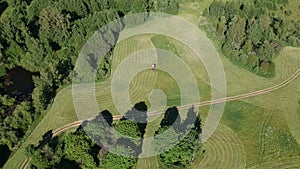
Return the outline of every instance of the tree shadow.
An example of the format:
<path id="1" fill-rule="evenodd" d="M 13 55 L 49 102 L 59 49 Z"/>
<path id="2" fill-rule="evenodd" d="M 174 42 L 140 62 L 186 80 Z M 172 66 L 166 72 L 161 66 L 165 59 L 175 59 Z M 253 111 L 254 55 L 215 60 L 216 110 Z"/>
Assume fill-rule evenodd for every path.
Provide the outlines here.
<path id="1" fill-rule="evenodd" d="M 126 112 L 121 120 L 132 120 L 136 122 L 139 130 L 141 134 L 140 144 L 138 145 L 136 145 L 130 140 L 123 139 L 123 140 L 118 139 L 118 141 L 120 141 L 125 142 L 122 144 L 125 144 L 130 147 L 135 151 L 136 155 L 140 155 L 138 154 L 142 153 L 143 139 L 146 131 L 147 123 L 147 111 L 148 109 L 146 104 L 143 100 L 143 102 L 136 103 L 132 109 Z"/>
<path id="2" fill-rule="evenodd" d="M 194 109 L 194 106 L 193 106 L 188 110 L 187 114 L 187 118 L 181 123 L 179 132 L 182 133 L 187 133 L 190 131 L 188 130 L 194 129 L 197 133 L 201 134 L 202 130 L 201 124 L 201 120 L 197 114 Z"/>
<path id="3" fill-rule="evenodd" d="M 0 155 L 0 168 L 2 168 L 8 159 L 11 153 L 11 152 L 8 146 L 6 145 L 0 145 L 1 154 Z"/>
<path id="4" fill-rule="evenodd" d="M 140 132 L 141 132 L 143 138 L 146 131 L 147 123 L 147 106 L 145 102 L 138 102 L 140 103 L 136 103 L 133 108 L 125 113 L 122 119 L 128 119 L 136 121 Z"/>
<path id="5" fill-rule="evenodd" d="M 168 127 L 173 126 L 175 130 L 179 131 L 180 129 L 181 118 L 178 110 L 176 106 L 168 108 L 165 114 L 164 113 L 164 118 L 162 120 L 160 124 L 161 128 L 166 127 Z"/>
<path id="6" fill-rule="evenodd" d="M 122 145 L 122 146 L 127 148 L 129 152 L 130 150 L 130 149 L 134 151 L 136 153 L 130 158 L 137 157 L 138 157 L 139 154 L 142 153 L 142 143 L 139 145 L 137 145 L 132 141 L 128 138 L 119 138 L 116 143 L 118 145 Z"/>
<path id="7" fill-rule="evenodd" d="M 37 148 L 41 148 L 51 140 L 53 136 L 53 132 L 54 131 L 50 130 L 48 131 L 42 136 L 42 140 L 40 140 L 38 145 Z"/>
<path id="8" fill-rule="evenodd" d="M 79 164 L 77 162 L 73 161 L 72 161 L 68 159 L 63 158 L 60 162 L 55 165 L 54 168 L 59 169 L 67 169 L 65 168 L 79 169 L 81 168 Z"/>
<path id="9" fill-rule="evenodd" d="M 196 122 L 198 117 L 197 116 L 196 112 L 194 110 L 194 106 L 193 106 L 190 108 L 189 109 L 187 113 L 187 117 L 182 123 L 180 126 L 180 131 L 181 133 L 185 133 L 186 131 L 192 129 L 190 128 L 194 127 L 195 123 Z"/>
<path id="10" fill-rule="evenodd" d="M 100 122 L 104 121 L 105 120 L 109 126 L 112 126 L 113 118 L 112 114 L 107 110 L 104 110 L 95 117 L 95 121 Z"/>
<path id="11" fill-rule="evenodd" d="M 81 125 L 81 126 L 84 130 L 86 134 L 90 136 L 101 148 L 108 149 L 111 145 L 115 144 L 115 137 L 114 133 L 112 129 L 113 117 L 111 113 L 107 110 L 105 110 L 101 112 L 92 120 L 88 121 L 84 121 Z"/>

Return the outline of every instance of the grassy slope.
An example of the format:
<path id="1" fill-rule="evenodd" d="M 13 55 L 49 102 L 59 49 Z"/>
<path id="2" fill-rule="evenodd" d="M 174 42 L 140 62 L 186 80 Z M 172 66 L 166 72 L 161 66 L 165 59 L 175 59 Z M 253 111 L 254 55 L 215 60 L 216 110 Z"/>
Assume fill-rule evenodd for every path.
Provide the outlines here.
<path id="1" fill-rule="evenodd" d="M 228 95 L 232 95 L 249 92 L 277 84 L 285 79 L 299 67 L 299 56 L 296 56 L 300 49 L 288 48 L 282 52 L 281 56 L 277 58 L 277 77 L 272 79 L 262 79 L 236 66 L 231 64 L 228 60 L 223 58 L 223 65 L 224 63 L 227 78 L 228 90 Z M 24 147 L 31 142 L 36 144 L 43 134 L 49 130 L 57 128 L 71 122 L 76 121 L 76 115 L 73 110 L 71 91 L 70 87 L 63 90 L 58 94 L 52 107 L 42 121 L 23 145 L 7 163 L 4 168 L 18 168 L 25 158 L 24 153 Z M 297 109 L 297 102 L 299 99 L 299 88 L 298 84 L 300 83 L 299 78 L 290 85 L 280 90 L 261 96 L 245 100 L 247 102 L 269 108 L 273 108 L 274 105 L 279 112 L 283 112 L 287 119 L 292 120 L 289 124 L 291 131 L 299 142 L 300 138 L 297 134 L 300 128 L 297 128 L 299 123 L 295 117 L 299 117 L 299 113 L 297 114 L 295 110 Z M 115 112 L 110 100 L 110 94 L 104 91 L 110 91 L 108 82 L 97 85 L 97 90 L 102 91 L 102 95 L 106 93 L 108 98 L 104 98 L 99 95 L 97 97 L 98 100 L 102 99 L 107 107 L 111 112 Z M 196 24 L 197 18 L 199 17 L 189 14 L 189 8 L 186 8 L 185 11 L 181 11 L 179 15 L 184 17 Z M 259 156 L 254 152 L 257 152 L 247 146 L 248 144 L 244 143 L 246 139 L 238 134 L 241 138 L 240 139 L 245 145 L 246 154 L 250 154 L 250 159 Z M 119 50 L 119 53 L 128 52 L 127 54 L 136 50 L 125 46 Z M 200 79 L 204 82 L 208 83 L 208 77 L 204 76 Z M 114 63 L 119 63 L 123 59 L 118 57 L 119 61 L 114 59 Z M 130 42 L 131 43 L 140 44 L 141 40 Z M 198 71 L 195 74 L 201 75 L 202 70 L 196 69 Z M 245 124 L 252 124 L 250 119 L 245 121 Z M 285 120 L 280 127 L 284 127 L 287 128 Z M 254 162 L 252 163 L 247 160 L 248 166 L 254 165 Z M 249 143 L 249 145 L 252 145 L 254 141 Z M 234 127 L 231 125 L 232 130 L 234 131 Z M 119 64 L 114 64 L 115 67 Z M 136 96 L 137 98 L 143 96 Z M 264 120 L 266 117 L 262 117 Z M 267 157 L 262 157 L 267 159 Z"/>
<path id="2" fill-rule="evenodd" d="M 268 109 L 256 106 L 240 101 L 236 101 L 231 103 L 227 104 L 224 114 L 222 122 L 228 126 L 236 133 L 239 138 L 243 143 L 246 154 L 247 160 L 247 168 L 252 166 L 261 164 L 266 162 L 275 161 L 281 158 L 285 158 L 299 156 L 300 148 L 296 141 L 293 137 L 288 127 L 287 122 L 284 117 L 284 112 L 280 110 L 272 109 Z"/>
<path id="3" fill-rule="evenodd" d="M 300 98 L 300 78 L 297 78 L 294 82 L 282 89 L 268 94 L 243 100 L 251 104 L 241 103 L 227 103 L 227 109 L 236 109 L 242 107 L 246 107 L 243 113 L 245 119 L 241 120 L 237 120 L 230 126 L 244 144 L 245 150 L 247 157 L 247 168 L 251 166 L 257 167 L 261 164 L 265 168 L 275 166 L 285 166 L 278 163 L 271 163 L 280 159 L 281 164 L 288 164 L 289 160 L 291 164 L 299 167 L 300 162 L 299 157 L 300 154 L 295 152 L 299 152 L 300 136 L 300 117 L 298 101 Z M 222 58 L 225 69 L 228 87 L 228 96 L 234 95 L 248 91 L 260 89 L 273 85 L 281 81 L 297 70 L 300 66 L 299 48 L 285 48 L 281 53 L 279 57 L 275 60 L 277 68 L 277 77 L 270 79 L 263 79 L 251 74 L 245 70 L 241 70 L 238 66 L 231 64 L 224 56 Z M 196 168 L 205 168 L 220 164 L 219 167 L 226 165 L 225 159 L 214 161 L 214 158 L 210 155 L 210 164 L 205 157 L 203 161 L 194 164 Z M 220 155 L 225 155 L 222 149 L 226 149 L 226 144 L 218 149 L 212 149 L 209 143 L 215 143 L 214 137 L 203 146 L 214 151 L 208 152 L 206 154 Z M 193 23 L 198 18 L 188 12 L 196 13 L 188 7 L 184 6 L 184 10 L 180 15 Z M 263 134 L 266 134 L 266 130 L 270 130 L 274 131 L 272 138 L 264 138 Z M 222 122 L 228 125 L 228 118 L 226 114 L 229 114 L 227 110 L 224 116 Z M 292 1 L 289 7 L 294 8 L 296 1 Z M 217 130 L 225 129 L 227 126 L 221 125 Z M 264 139 L 264 142 L 258 142 L 259 138 Z M 258 105 L 266 108 L 260 108 L 253 105 Z M 295 11 L 293 15 L 299 15 Z M 220 154 L 215 152 L 220 150 Z M 227 154 L 232 152 L 228 150 Z"/>
<path id="4" fill-rule="evenodd" d="M 76 114 L 74 114 L 71 95 L 71 88 L 66 88 L 60 92 L 57 96 L 53 106 L 40 124 L 33 133 L 23 145 L 23 147 L 14 155 L 14 159 L 10 159 L 9 165 L 4 166 L 10 168 L 16 168 L 21 164 L 24 159 L 24 147 L 29 143 L 37 143 L 44 133 L 51 129 L 55 129 L 73 121 L 76 121 Z M 97 85 L 97 98 L 99 102 L 103 106 L 99 106 L 109 110 L 115 114 L 112 103 L 111 98 L 109 84 L 108 82 L 104 82 Z M 245 71 L 239 71 L 248 76 L 243 77 L 247 82 L 249 77 L 256 78 L 256 81 L 275 81 L 272 83 L 278 82 L 282 79 L 286 78 L 297 66 L 290 63 L 290 71 L 282 71 L 285 70 L 283 66 L 281 68 L 280 64 L 285 63 L 291 60 L 283 60 L 288 57 L 278 57 L 278 61 L 282 61 L 278 63 L 278 69 L 283 70 L 277 74 L 281 76 L 271 80 L 261 79 Z M 235 70 L 239 68 L 231 64 L 225 60 L 225 64 L 227 76 L 228 78 L 232 77 L 227 72 L 235 72 Z M 267 100 L 265 96 L 260 99 L 260 97 L 255 98 L 254 100 L 257 100 L 258 104 L 262 104 L 265 105 Z M 288 50 L 295 50 L 294 53 L 284 51 L 283 53 L 288 55 L 293 54 L 288 58 L 293 60 L 293 56 L 297 53 L 297 49 L 285 49 Z M 143 165 L 156 165 L 156 161 L 151 158 L 152 162 L 144 162 Z M 244 87 L 237 90 L 242 93 L 247 92 Z M 135 101 L 140 101 L 141 97 L 145 97 L 142 95 L 134 97 L 139 98 Z M 273 101 L 274 96 L 270 97 L 266 97 Z M 287 93 L 296 93 L 293 90 Z M 141 81 L 138 76 L 136 81 Z M 279 91 L 279 95 L 284 93 Z M 295 61 L 291 63 L 300 63 Z M 253 101 L 250 99 L 245 101 Z M 149 130 L 153 129 L 149 126 Z M 203 76 L 202 80 L 206 78 Z M 135 43 L 139 40 L 137 39 Z M 187 55 L 190 57 L 192 55 Z M 162 82 L 158 84 L 163 84 Z M 158 87 L 163 89 L 163 87 Z M 100 97 L 105 96 L 107 97 Z"/>

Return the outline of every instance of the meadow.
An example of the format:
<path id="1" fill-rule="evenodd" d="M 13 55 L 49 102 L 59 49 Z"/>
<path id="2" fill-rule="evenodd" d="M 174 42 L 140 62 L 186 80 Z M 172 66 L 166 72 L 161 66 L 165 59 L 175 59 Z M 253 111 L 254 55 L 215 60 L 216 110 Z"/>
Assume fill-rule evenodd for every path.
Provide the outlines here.
<path id="1" fill-rule="evenodd" d="M 273 92 L 251 98 L 226 103 L 225 109 L 221 123 L 213 135 L 204 145 L 205 152 L 202 159 L 193 163 L 193 168 L 265 168 L 300 167 L 300 107 L 299 103 L 300 97 L 300 79 L 298 76 L 292 83 L 285 87 Z M 205 101 L 210 100 L 210 82 L 205 68 L 197 56 L 181 43 L 171 38 L 149 34 L 132 37 L 121 42 L 116 46 L 113 59 L 112 75 L 126 57 L 140 50 L 145 49 L 154 48 L 160 46 L 166 50 L 176 51 L 175 53 L 188 64 L 196 79 L 201 97 L 201 101 Z M 299 48 L 286 47 L 275 60 L 276 66 L 276 77 L 267 79 L 261 78 L 233 64 L 227 59 L 220 54 L 226 75 L 227 87 L 227 96 L 232 96 L 251 92 L 273 86 L 285 80 L 297 70 L 300 66 Z M 72 87 L 68 86 L 60 91 L 53 102 L 51 107 L 43 119 L 28 138 L 19 149 L 6 164 L 3 168 L 19 168 L 26 158 L 25 153 L 25 147 L 29 144 L 37 144 L 41 139 L 43 134 L 50 130 L 54 130 L 67 124 L 78 120 L 74 109 L 72 97 Z M 169 75 L 161 71 L 144 70 L 134 77 L 130 83 L 129 93 L 129 97 L 133 104 L 141 101 L 145 101 L 148 107 L 151 108 L 149 97 L 153 89 L 160 89 L 166 94 L 167 102 L 165 108 L 169 106 L 179 105 L 180 101 L 180 91 L 174 79 Z M 104 110 L 108 110 L 114 115 L 119 114 L 114 105 L 111 92 L 111 78 L 104 82 L 96 83 L 96 96 L 100 111 Z M 206 7 L 210 2 L 204 0 L 200 2 L 186 3 L 182 3 L 179 15 L 192 23 L 197 24 L 200 11 Z M 158 162 L 156 157 L 139 159 L 137 168 L 158 168 Z M 148 124 L 146 131 L 146 137 L 151 137 L 158 126 L 160 117 L 157 117 L 157 119 Z M 204 124 L 209 108 L 209 106 L 199 108 L 199 113 Z M 169 43 L 170 48 L 160 45 Z M 135 66 L 136 62 L 131 65 Z"/>

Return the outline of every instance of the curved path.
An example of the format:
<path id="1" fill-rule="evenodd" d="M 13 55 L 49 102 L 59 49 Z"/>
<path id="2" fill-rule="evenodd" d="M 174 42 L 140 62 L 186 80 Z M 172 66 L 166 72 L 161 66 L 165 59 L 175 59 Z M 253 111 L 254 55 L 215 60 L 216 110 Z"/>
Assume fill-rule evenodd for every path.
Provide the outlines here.
<path id="1" fill-rule="evenodd" d="M 252 92 L 224 98 L 213 100 L 196 103 L 195 104 L 178 106 L 178 110 L 184 110 L 189 108 L 193 106 L 196 108 L 200 107 L 205 106 L 233 101 L 256 96 L 261 95 L 277 90 L 286 86 L 292 82 L 294 80 L 300 75 L 300 67 L 296 72 L 291 75 L 290 77 L 279 84 L 271 87 L 260 90 L 259 90 Z M 84 120 L 79 120 L 81 121 L 76 121 L 68 124 L 53 131 L 53 136 L 55 136 L 66 130 L 79 126 L 83 121 Z M 26 159 L 22 164 L 20 168 L 22 169 L 26 169 L 28 167 L 30 160 Z M 150 116 L 159 115 L 163 113 L 163 111 L 154 111 L 152 112 L 147 112 L 148 116 Z M 124 116 L 120 115 L 115 115 L 117 116 L 113 116 L 113 120 L 119 120 Z"/>

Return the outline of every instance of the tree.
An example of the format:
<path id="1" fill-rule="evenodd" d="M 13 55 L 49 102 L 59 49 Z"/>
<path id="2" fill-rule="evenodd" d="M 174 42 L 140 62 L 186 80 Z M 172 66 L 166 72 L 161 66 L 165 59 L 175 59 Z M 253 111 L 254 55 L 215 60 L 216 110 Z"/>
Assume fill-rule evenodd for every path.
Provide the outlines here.
<path id="1" fill-rule="evenodd" d="M 169 14 L 176 15 L 178 13 L 179 9 L 179 5 L 176 1 L 168 0 L 158 0 L 160 1 L 155 1 L 154 7 L 155 11 L 160 12 L 165 12 Z"/>
<path id="2" fill-rule="evenodd" d="M 70 35 L 69 34 L 68 30 L 70 27 L 70 17 L 71 16 L 62 14 L 60 10 L 55 7 L 47 7 L 43 9 L 42 10 L 39 16 L 40 34 L 41 37 L 44 37 L 50 40 L 50 41 L 59 42 L 63 41 L 63 39 L 68 39 Z"/>
<path id="3" fill-rule="evenodd" d="M 54 164 L 54 160 L 53 162 L 50 158 L 49 159 L 46 155 L 43 151 L 44 150 L 39 149 L 35 151 L 34 152 L 31 157 L 32 157 L 31 160 L 31 164 L 36 167 L 40 169 L 44 169 L 51 168 Z"/>
<path id="4" fill-rule="evenodd" d="M 73 21 L 79 19 L 86 17 L 87 17 L 88 14 L 93 14 L 94 12 L 90 7 L 91 7 L 89 1 L 83 0 L 67 0 L 69 1 L 62 0 L 64 1 L 59 1 L 57 4 L 57 8 L 58 8 L 62 11 L 67 11 L 68 13 L 72 18 L 71 18 Z M 96 5 L 95 8 L 97 7 Z"/>
<path id="5" fill-rule="evenodd" d="M 104 149 L 109 149 L 110 146 L 116 142 L 115 134 L 112 128 L 111 127 L 112 120 L 112 116 L 108 111 L 106 112 L 101 112 L 99 116 L 98 116 L 93 120 L 88 122 L 83 125 L 84 130 L 93 140 L 94 141 Z M 110 119 L 111 117 L 111 121 Z"/>
<path id="6" fill-rule="evenodd" d="M 220 21 L 217 25 L 217 29 L 216 29 L 219 36 L 220 36 L 221 42 L 222 43 L 224 43 L 225 37 L 225 32 L 227 28 L 226 24 L 227 24 L 226 18 L 225 17 L 221 17 L 220 20 Z"/>
<path id="7" fill-rule="evenodd" d="M 54 88 L 52 88 L 52 84 L 48 84 L 50 83 L 46 81 L 41 77 L 33 77 L 34 83 L 35 83 L 35 87 L 33 91 L 32 96 L 34 106 L 38 112 L 39 112 L 45 109 L 53 96 L 54 92 Z"/>
<path id="8" fill-rule="evenodd" d="M 34 153 L 35 149 L 36 150 L 34 145 L 32 144 L 28 144 L 30 145 L 27 145 L 25 149 L 25 153 L 27 157 L 31 157 Z"/>
<path id="9" fill-rule="evenodd" d="M 162 120 L 160 124 L 160 127 L 164 128 L 165 127 L 166 127 L 174 126 L 174 128 L 176 131 L 179 130 L 180 126 L 181 118 L 179 113 L 177 107 L 171 107 L 170 109 L 169 107 L 164 115 L 164 118 Z"/>
<path id="10" fill-rule="evenodd" d="M 121 119 L 123 120 L 118 121 L 114 123 L 113 122 L 113 127 L 118 133 L 117 132 L 117 137 L 120 139 L 124 138 L 128 138 L 130 140 L 137 146 L 139 146 L 140 142 L 140 140 L 142 137 L 142 133 L 141 133 L 137 124 L 135 121 L 126 119 Z"/>
<path id="11" fill-rule="evenodd" d="M 49 1 L 47 0 L 32 0 L 30 4 L 27 9 L 27 16 L 29 21 L 32 21 L 36 19 L 40 14 L 41 10 L 45 8 L 49 5 Z"/>
<path id="12" fill-rule="evenodd" d="M 271 44 L 267 41 L 265 41 L 259 49 L 257 55 L 258 53 L 258 55 L 261 59 L 262 60 L 267 61 L 271 61 L 275 53 L 274 49 Z"/>
<path id="13" fill-rule="evenodd" d="M 64 140 L 65 144 L 65 154 L 67 159 L 73 160 L 79 163 L 79 164 L 83 164 L 86 159 L 91 151 L 91 145 L 93 145 L 93 143 L 87 135 L 85 135 L 83 130 L 82 129 L 78 129 L 80 130 L 74 133 L 71 133 L 65 136 Z"/>
<path id="14" fill-rule="evenodd" d="M 105 158 L 104 164 L 104 168 L 115 169 L 121 169 L 119 168 L 126 169 L 130 169 L 135 168 L 137 161 L 137 159 L 135 158 L 130 158 L 135 155 L 135 153 L 130 147 L 126 147 L 121 145 L 115 145 L 115 146 L 111 148 L 114 150 L 110 151 L 114 153 L 108 153 L 108 154 Z"/>
<path id="15" fill-rule="evenodd" d="M 12 116 L 8 117 L 12 119 L 11 122 L 10 121 L 12 127 L 20 132 L 22 133 L 20 134 L 25 134 L 25 133 L 31 124 L 33 120 L 33 108 L 30 102 L 26 101 L 19 105 L 17 106 Z"/>
<path id="16" fill-rule="evenodd" d="M 210 16 L 215 16 L 213 17 L 220 18 L 218 17 L 222 14 L 223 8 L 222 2 L 218 0 L 214 0 L 209 6 L 209 12 Z"/>
<path id="17" fill-rule="evenodd" d="M 15 102 L 15 99 L 10 97 L 7 95 L 0 95 L 0 115 L 4 115 L 6 108 L 13 106 Z"/>
<path id="18" fill-rule="evenodd" d="M 124 118 L 131 120 L 133 120 L 137 122 L 137 125 L 141 134 L 141 137 L 143 137 L 146 131 L 147 123 L 147 106 L 145 102 L 138 102 L 140 103 L 135 104 L 133 108 L 125 113 L 124 116 Z"/>
<path id="19" fill-rule="evenodd" d="M 236 15 L 230 23 L 231 26 L 228 28 L 228 32 L 226 35 L 226 43 L 229 44 L 230 48 L 235 51 L 239 50 L 244 42 L 245 38 L 245 21 L 244 19 L 237 16 Z"/>
<path id="20" fill-rule="evenodd" d="M 174 130 L 173 126 L 169 127 L 160 127 L 156 132 L 155 138 L 154 142 L 159 152 L 163 152 L 159 156 L 159 160 L 160 168 L 166 169 L 170 168 L 174 168 L 174 169 L 178 168 L 182 169 L 189 168 L 194 160 L 199 159 L 202 153 L 202 146 L 201 139 L 200 135 L 202 131 L 201 126 L 201 122 L 199 116 L 198 118 L 195 111 L 193 107 L 188 110 L 188 115 L 184 122 L 180 124 L 180 132 Z"/>
<path id="21" fill-rule="evenodd" d="M 154 146 L 156 151 L 159 152 L 163 152 L 167 151 L 173 147 L 178 143 L 179 139 L 179 133 L 175 131 L 174 127 L 161 127 L 155 132 L 154 141 Z"/>

